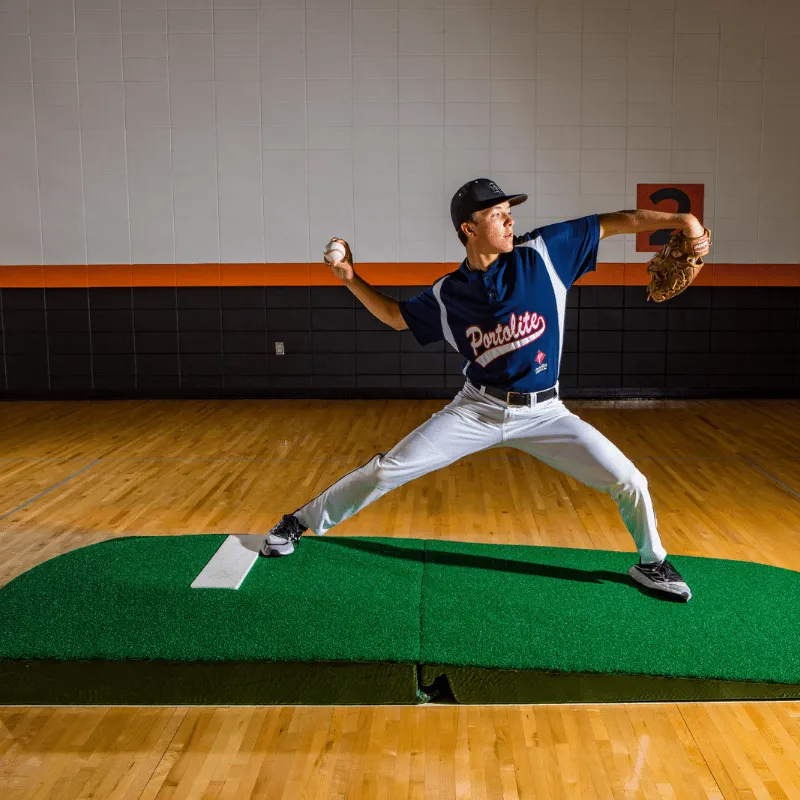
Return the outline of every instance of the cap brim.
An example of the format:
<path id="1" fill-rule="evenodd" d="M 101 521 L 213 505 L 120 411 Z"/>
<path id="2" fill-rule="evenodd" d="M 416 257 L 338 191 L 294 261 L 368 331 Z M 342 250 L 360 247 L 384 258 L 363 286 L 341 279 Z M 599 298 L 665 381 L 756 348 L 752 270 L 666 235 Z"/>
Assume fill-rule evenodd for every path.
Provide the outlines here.
<path id="1" fill-rule="evenodd" d="M 526 194 L 516 194 L 514 195 L 505 195 L 492 198 L 484 202 L 478 210 L 484 210 L 508 201 L 511 207 L 521 204 L 526 201 L 529 196 Z"/>

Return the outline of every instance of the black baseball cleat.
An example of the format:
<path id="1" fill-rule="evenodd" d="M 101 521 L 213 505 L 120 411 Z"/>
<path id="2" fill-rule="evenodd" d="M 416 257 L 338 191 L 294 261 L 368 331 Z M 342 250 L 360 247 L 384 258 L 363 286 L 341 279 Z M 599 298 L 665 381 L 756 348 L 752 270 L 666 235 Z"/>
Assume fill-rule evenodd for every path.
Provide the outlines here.
<path id="1" fill-rule="evenodd" d="M 689 601 L 692 595 L 688 586 L 670 562 L 665 559 L 661 562 L 650 564 L 639 564 L 632 566 L 629 570 L 629 575 L 636 581 L 647 588 L 669 594 L 685 602 Z"/>
<path id="2" fill-rule="evenodd" d="M 307 529 L 293 514 L 287 514 L 273 527 L 267 535 L 259 551 L 261 556 L 272 557 L 289 555 L 293 553 L 302 535 Z"/>

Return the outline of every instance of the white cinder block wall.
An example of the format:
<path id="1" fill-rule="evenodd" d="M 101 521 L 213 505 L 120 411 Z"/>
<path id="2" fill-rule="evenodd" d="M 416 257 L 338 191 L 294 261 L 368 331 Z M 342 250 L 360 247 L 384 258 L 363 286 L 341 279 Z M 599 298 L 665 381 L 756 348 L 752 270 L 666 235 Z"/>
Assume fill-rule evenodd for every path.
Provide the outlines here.
<path id="1" fill-rule="evenodd" d="M 38 264 L 315 261 L 330 235 L 348 237 L 360 261 L 458 261 L 463 253 L 449 221 L 448 200 L 457 186 L 471 177 L 492 176 L 505 190 L 529 192 L 532 200 L 517 213 L 520 229 L 586 213 L 634 207 L 637 182 L 703 182 L 706 187 L 706 221 L 716 232 L 715 260 L 722 262 L 798 263 L 796 233 L 800 219 L 800 0 L 259 0 L 0 0 L 0 264 Z M 601 261 L 647 260 L 619 237 L 601 244 Z"/>

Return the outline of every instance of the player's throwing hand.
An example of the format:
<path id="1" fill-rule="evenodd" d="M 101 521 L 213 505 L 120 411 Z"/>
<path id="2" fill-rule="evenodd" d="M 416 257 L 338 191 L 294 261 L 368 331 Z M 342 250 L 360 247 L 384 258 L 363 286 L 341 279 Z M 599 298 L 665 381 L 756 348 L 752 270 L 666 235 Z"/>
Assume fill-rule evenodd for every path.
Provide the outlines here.
<path id="1" fill-rule="evenodd" d="M 353 280 L 354 275 L 353 258 L 351 250 L 348 244 L 345 240 L 337 238 L 332 238 L 326 247 L 325 251 L 324 262 L 329 266 L 336 277 L 345 282 Z M 344 257 L 339 259 L 337 257 L 341 251 L 334 249 L 331 253 L 331 246 L 335 243 L 340 243 L 344 248 Z"/>

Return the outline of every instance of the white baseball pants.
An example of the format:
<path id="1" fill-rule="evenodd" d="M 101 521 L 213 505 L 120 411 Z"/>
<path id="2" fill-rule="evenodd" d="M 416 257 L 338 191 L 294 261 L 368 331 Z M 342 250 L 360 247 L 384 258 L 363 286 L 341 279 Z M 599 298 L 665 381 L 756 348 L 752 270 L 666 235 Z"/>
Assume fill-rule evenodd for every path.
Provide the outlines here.
<path id="1" fill-rule="evenodd" d="M 481 392 L 468 382 L 451 403 L 405 437 L 387 454 L 378 454 L 363 466 L 349 473 L 294 513 L 315 534 L 322 535 L 385 494 L 407 482 L 448 465 L 469 454 L 502 446 L 520 449 L 589 486 L 609 494 L 618 505 L 624 523 L 633 538 L 642 563 L 661 561 L 667 555 L 658 536 L 656 519 L 646 479 L 617 447 L 590 425 L 569 411 L 560 399 L 555 398 L 533 406 L 514 407 Z"/>

